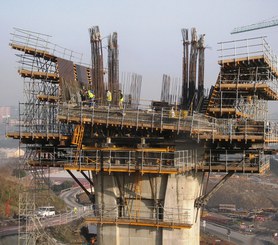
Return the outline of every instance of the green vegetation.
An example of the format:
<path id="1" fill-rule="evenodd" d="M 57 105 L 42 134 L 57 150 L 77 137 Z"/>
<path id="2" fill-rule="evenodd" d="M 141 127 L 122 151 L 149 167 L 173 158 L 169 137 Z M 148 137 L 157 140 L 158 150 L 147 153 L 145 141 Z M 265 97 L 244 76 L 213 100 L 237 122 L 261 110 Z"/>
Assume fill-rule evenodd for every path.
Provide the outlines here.
<path id="1" fill-rule="evenodd" d="M 74 185 L 74 182 L 72 181 L 66 180 L 68 181 L 65 181 L 62 183 L 58 185 L 52 185 L 51 188 L 54 193 L 58 194 L 63 190 L 70 188 Z"/>
<path id="2" fill-rule="evenodd" d="M 0 167 L 1 189 L 0 190 L 0 219 L 6 219 L 18 214 L 19 195 L 29 188 L 26 187 L 30 184 L 31 179 L 26 171 L 22 170 L 18 170 L 17 166 L 18 162 L 18 159 L 7 159 L 6 161 L 2 160 L 2 163 Z M 55 206 L 57 213 L 66 211 L 67 208 L 63 200 L 60 199 L 55 193 L 50 190 L 45 189 L 45 190 L 35 194 L 35 193 L 31 191 L 30 194 L 32 198 L 35 197 L 36 207 L 42 206 L 51 205 Z M 65 183 L 61 186 L 69 189 L 70 183 Z"/>
<path id="3" fill-rule="evenodd" d="M 79 219 L 70 223 L 63 225 L 52 227 L 50 227 L 46 228 L 46 232 L 48 233 L 57 240 L 65 244 L 87 244 L 90 240 L 91 236 L 88 234 L 87 225 L 84 221 L 83 219 Z"/>
<path id="4" fill-rule="evenodd" d="M 22 178 L 26 176 L 27 174 L 25 170 L 19 169 L 13 169 L 12 174 L 12 176 L 14 176 L 18 178 Z"/>
<path id="5" fill-rule="evenodd" d="M 10 159 L 10 160 L 3 162 L 2 160 L 2 164 L 0 168 L 1 187 L 0 190 L 0 218 L 6 218 L 11 217 L 18 212 L 18 202 L 19 190 L 22 190 L 23 187 L 19 181 L 19 179 L 12 175 L 13 170 L 16 166 L 17 162 L 17 159 Z"/>

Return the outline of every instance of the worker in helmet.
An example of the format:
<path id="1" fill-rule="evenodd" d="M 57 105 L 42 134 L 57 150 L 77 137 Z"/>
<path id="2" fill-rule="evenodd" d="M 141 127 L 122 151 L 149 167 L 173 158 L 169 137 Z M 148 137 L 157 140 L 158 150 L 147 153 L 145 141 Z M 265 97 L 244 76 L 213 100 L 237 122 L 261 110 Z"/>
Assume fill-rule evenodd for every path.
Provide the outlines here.
<path id="1" fill-rule="evenodd" d="M 94 104 L 95 95 L 93 90 L 88 90 L 87 92 L 89 100 L 89 105 L 91 108 Z"/>
<path id="2" fill-rule="evenodd" d="M 122 109 L 123 109 L 123 106 L 124 98 L 123 94 L 121 90 L 119 90 L 119 108 Z"/>
<path id="3" fill-rule="evenodd" d="M 110 106 L 112 99 L 112 93 L 108 90 L 106 90 L 106 101 L 108 106 Z"/>
<path id="4" fill-rule="evenodd" d="M 175 111 L 173 106 L 169 112 L 169 116 L 170 118 L 174 118 L 175 116 Z"/>

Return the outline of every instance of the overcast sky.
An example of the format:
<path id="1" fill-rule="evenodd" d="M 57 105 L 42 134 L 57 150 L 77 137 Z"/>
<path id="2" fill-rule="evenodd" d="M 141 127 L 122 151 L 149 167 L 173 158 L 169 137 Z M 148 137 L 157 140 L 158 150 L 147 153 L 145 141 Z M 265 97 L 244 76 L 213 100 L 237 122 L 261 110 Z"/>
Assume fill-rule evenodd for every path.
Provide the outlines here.
<path id="1" fill-rule="evenodd" d="M 234 35 L 229 34 L 234 27 L 251 24 L 273 18 L 277 18 L 278 0 L 235 0 L 231 1 L 215 0 L 201 0 L 197 1 L 187 0 L 101 0 L 74 0 L 49 0 L 45 1 L 33 0 L 9 0 L 0 2 L 0 19 L 1 23 L 0 46 L 1 61 L 0 68 L 1 76 L 0 105 L 17 105 L 19 101 L 22 101 L 23 81 L 17 73 L 18 66 L 16 52 L 9 47 L 10 37 L 14 27 L 51 35 L 51 42 L 84 54 L 85 62 L 90 62 L 90 45 L 88 29 L 93 26 L 99 26 L 103 38 L 116 30 L 118 34 L 120 71 L 137 73 L 143 76 L 143 84 L 141 97 L 145 99 L 160 99 L 162 75 L 167 74 L 175 78 L 181 78 L 182 43 L 181 28 L 187 28 L 196 27 L 198 34 L 206 34 L 205 38 L 206 44 L 205 87 L 209 87 L 215 83 L 219 68 L 218 63 L 217 42 L 266 35 L 269 43 L 275 51 L 278 51 L 278 26 L 251 32 Z M 107 40 L 102 40 L 106 46 Z"/>

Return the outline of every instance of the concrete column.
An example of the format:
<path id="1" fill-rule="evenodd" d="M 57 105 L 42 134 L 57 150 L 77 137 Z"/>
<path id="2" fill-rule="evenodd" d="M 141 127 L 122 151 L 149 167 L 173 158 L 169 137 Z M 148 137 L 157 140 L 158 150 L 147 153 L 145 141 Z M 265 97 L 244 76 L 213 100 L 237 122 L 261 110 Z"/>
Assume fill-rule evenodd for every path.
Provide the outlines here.
<path id="1" fill-rule="evenodd" d="M 140 177 L 141 198 L 135 201 L 135 186 L 136 178 L 135 174 L 111 173 L 111 175 L 101 172 L 94 176 L 96 199 L 97 206 L 105 208 L 105 215 L 109 214 L 109 218 L 124 218 L 124 219 L 153 220 L 155 225 L 157 215 L 156 210 L 153 208 L 158 200 L 165 207 L 161 208 L 164 212 L 159 221 L 166 221 L 185 224 L 190 224 L 191 228 L 178 229 L 135 226 L 119 224 L 106 224 L 98 225 L 98 244 L 118 244 L 129 245 L 144 244 L 148 245 L 175 244 L 188 244 L 197 245 L 200 241 L 199 237 L 200 213 L 194 207 L 195 200 L 201 193 L 202 181 L 202 174 L 178 175 L 168 175 L 146 174 Z M 116 204 L 120 194 L 124 195 L 125 201 L 125 207 L 121 217 L 119 217 L 119 208 L 112 209 L 118 205 Z"/>
<path id="2" fill-rule="evenodd" d="M 202 173 L 197 174 L 185 175 L 169 175 L 168 180 L 165 197 L 164 208 L 164 219 L 165 221 L 173 219 L 183 222 L 191 224 L 191 228 L 187 229 L 164 229 L 162 235 L 162 244 L 172 244 L 174 240 L 176 245 L 180 244 L 197 245 L 200 243 L 200 214 L 194 206 L 195 199 L 201 194 L 202 184 Z"/>

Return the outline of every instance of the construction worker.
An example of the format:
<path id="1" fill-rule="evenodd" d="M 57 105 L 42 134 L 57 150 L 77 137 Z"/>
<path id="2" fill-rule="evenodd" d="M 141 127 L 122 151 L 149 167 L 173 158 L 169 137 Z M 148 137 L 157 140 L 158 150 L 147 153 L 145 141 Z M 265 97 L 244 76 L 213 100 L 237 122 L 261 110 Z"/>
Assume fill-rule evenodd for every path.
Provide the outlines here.
<path id="1" fill-rule="evenodd" d="M 83 87 L 80 91 L 81 103 L 82 106 L 84 102 L 85 101 L 87 96 L 86 91 Z"/>
<path id="2" fill-rule="evenodd" d="M 124 97 L 121 90 L 119 90 L 119 108 L 122 109 L 123 109 L 123 108 Z"/>
<path id="3" fill-rule="evenodd" d="M 175 111 L 173 106 L 169 112 L 169 116 L 170 118 L 174 118 L 175 116 Z"/>
<path id="4" fill-rule="evenodd" d="M 106 90 L 106 97 L 107 105 L 110 106 L 112 99 L 112 95 L 110 91 L 108 90 Z"/>
<path id="5" fill-rule="evenodd" d="M 94 92 L 93 90 L 88 90 L 87 92 L 89 100 L 89 105 L 90 107 L 94 105 L 94 101 L 95 97 Z"/>
<path id="6" fill-rule="evenodd" d="M 74 210 L 74 214 L 77 214 L 77 207 L 74 207 L 73 212 Z"/>

